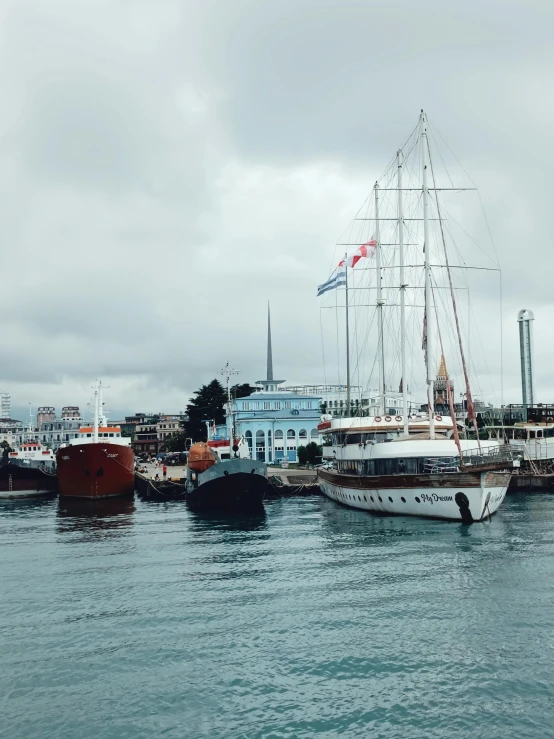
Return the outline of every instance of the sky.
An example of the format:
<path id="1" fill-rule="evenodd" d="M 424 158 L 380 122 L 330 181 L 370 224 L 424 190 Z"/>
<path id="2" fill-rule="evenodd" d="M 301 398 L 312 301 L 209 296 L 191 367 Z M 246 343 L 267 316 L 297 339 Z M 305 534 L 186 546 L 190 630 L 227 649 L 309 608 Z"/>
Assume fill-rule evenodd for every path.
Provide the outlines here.
<path id="1" fill-rule="evenodd" d="M 238 381 L 251 382 L 265 376 L 266 306 L 271 301 L 275 374 L 291 383 L 344 382 L 332 318 L 315 296 L 317 284 L 328 278 L 337 257 L 336 243 L 413 127 L 422 107 L 478 187 L 502 270 L 503 398 L 505 403 L 521 401 L 516 316 L 521 307 L 534 310 L 537 400 L 554 399 L 553 353 L 549 330 L 554 317 L 550 255 L 554 213 L 550 203 L 554 121 L 552 29 L 554 6 L 546 1 L 445 3 L 433 0 L 271 0 L 192 0 L 4 0 L 0 7 L 0 249 L 2 328 L 0 347 L 0 389 L 11 393 L 14 416 L 28 405 L 87 405 L 95 378 L 104 380 L 109 414 L 182 410 L 194 389 L 214 378 L 227 361 L 239 372 Z M 500 402 L 498 277 L 472 282 L 471 306 L 480 344 L 474 339 L 476 382 L 487 402 Z M 479 242 L 490 239 L 482 224 L 477 229 Z M 477 211 L 472 205 L 466 220 L 473 226 Z M 375 342 L 368 339 L 368 367 Z"/>

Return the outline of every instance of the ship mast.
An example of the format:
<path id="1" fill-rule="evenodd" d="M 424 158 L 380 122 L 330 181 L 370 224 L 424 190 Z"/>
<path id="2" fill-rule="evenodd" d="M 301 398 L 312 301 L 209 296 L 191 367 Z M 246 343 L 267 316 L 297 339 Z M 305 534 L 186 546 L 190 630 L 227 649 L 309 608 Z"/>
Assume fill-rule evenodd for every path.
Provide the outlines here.
<path id="1" fill-rule="evenodd" d="M 381 249 L 380 236 L 379 205 L 379 185 L 377 181 L 374 186 L 375 204 L 375 235 L 376 245 L 375 249 L 377 273 L 376 276 L 376 286 L 377 290 L 376 295 L 376 301 L 378 325 L 378 339 L 377 356 L 379 383 L 379 413 L 385 415 L 385 380 L 384 347 L 383 318 L 382 279 Z"/>
<path id="2" fill-rule="evenodd" d="M 97 385 L 94 391 L 94 415 L 93 436 L 93 440 L 96 444 L 98 442 L 99 420 L 99 390 Z"/>
<path id="3" fill-rule="evenodd" d="M 405 308 L 406 289 L 404 267 L 404 228 L 403 211 L 402 188 L 402 153 L 399 149 L 397 153 L 397 176 L 398 198 L 398 227 L 399 249 L 400 273 L 400 312 L 401 364 L 402 400 L 403 428 L 404 434 L 408 437 L 409 431 L 407 394 L 406 371 L 406 331 Z"/>
<path id="4" fill-rule="evenodd" d="M 238 371 L 231 369 L 228 361 L 224 367 L 220 372 L 221 375 L 225 376 L 226 380 L 227 400 L 227 409 L 226 416 L 229 440 L 229 453 L 231 454 L 234 443 L 234 424 L 231 394 L 230 383 L 231 375 L 238 374 Z M 268 353 L 268 358 L 270 355 L 271 347 L 269 344 Z"/>
<path id="5" fill-rule="evenodd" d="M 347 253 L 345 252 L 344 261 L 345 259 L 345 295 L 346 317 L 346 411 L 345 416 L 350 417 L 351 401 L 351 389 L 350 366 L 350 351 L 349 328 L 349 304 L 348 281 L 348 267 L 346 262 L 347 258 Z"/>
<path id="6" fill-rule="evenodd" d="M 434 440 L 435 436 L 434 401 L 434 385 L 432 373 L 433 354 L 432 349 L 432 328 L 433 324 L 431 286 L 429 222 L 428 212 L 429 206 L 429 195 L 427 179 L 428 172 L 427 155 L 427 131 L 425 114 L 421 110 L 420 121 L 420 134 L 422 165 L 422 181 L 424 232 L 425 296 L 425 318 L 424 323 L 425 329 L 425 349 L 426 373 L 429 425 L 429 438 Z"/>

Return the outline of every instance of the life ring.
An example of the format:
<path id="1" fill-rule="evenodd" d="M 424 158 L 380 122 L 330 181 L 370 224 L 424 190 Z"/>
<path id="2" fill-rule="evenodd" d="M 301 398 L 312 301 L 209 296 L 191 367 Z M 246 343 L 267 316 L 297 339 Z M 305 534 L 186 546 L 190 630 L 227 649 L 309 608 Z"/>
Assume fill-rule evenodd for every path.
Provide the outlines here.
<path id="1" fill-rule="evenodd" d="M 381 417 L 379 416 L 376 416 L 374 419 L 376 423 L 381 422 Z"/>
<path id="2" fill-rule="evenodd" d="M 442 421 L 442 416 L 438 415 L 436 415 L 435 418 L 435 420 L 440 421 Z"/>
<path id="3" fill-rule="evenodd" d="M 393 419 L 390 418 L 392 417 L 388 415 L 385 417 L 385 421 L 389 422 Z"/>
<path id="4" fill-rule="evenodd" d="M 397 415 L 396 417 L 395 415 L 395 420 L 399 422 L 402 421 L 402 416 Z"/>

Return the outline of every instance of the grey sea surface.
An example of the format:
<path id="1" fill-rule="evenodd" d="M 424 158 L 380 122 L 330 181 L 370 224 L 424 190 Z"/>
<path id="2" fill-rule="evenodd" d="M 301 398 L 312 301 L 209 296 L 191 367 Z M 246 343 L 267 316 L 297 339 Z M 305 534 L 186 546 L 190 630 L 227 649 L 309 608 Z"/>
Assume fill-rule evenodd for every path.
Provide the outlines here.
<path id="1" fill-rule="evenodd" d="M 13 739 L 116 739 L 222 737 L 236 738 L 353 737 L 554 737 L 554 495 L 511 495 L 491 522 L 469 526 L 425 519 L 380 517 L 349 510 L 321 497 L 269 501 L 264 516 L 227 518 L 193 515 L 181 501 L 110 500 L 92 507 L 55 501 L 0 503 L 0 735 Z"/>

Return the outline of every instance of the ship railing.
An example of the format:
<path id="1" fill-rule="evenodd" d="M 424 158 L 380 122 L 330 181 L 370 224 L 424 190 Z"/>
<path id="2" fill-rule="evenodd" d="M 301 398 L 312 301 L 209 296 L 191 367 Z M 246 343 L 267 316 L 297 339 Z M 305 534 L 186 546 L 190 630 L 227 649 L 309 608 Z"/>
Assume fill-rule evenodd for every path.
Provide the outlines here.
<path id="1" fill-rule="evenodd" d="M 471 466 L 475 467 L 493 464 L 505 463 L 511 465 L 517 459 L 521 457 L 509 444 L 483 449 L 477 448 L 463 451 L 463 467 Z"/>
<path id="2" fill-rule="evenodd" d="M 426 458 L 424 464 L 424 472 L 430 474 L 446 474 L 459 472 L 459 458 Z"/>

